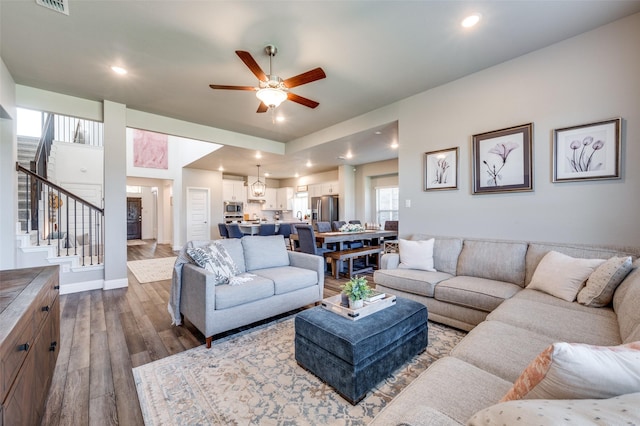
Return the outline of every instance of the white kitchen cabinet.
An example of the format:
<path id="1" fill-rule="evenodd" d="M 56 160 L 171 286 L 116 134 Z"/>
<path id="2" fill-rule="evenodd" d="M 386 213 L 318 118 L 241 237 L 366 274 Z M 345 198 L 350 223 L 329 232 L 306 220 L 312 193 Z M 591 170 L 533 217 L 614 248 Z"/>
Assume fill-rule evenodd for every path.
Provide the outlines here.
<path id="1" fill-rule="evenodd" d="M 264 200 L 266 201 L 262 205 L 262 210 L 278 210 L 277 203 L 277 188 L 271 188 L 267 187 L 265 193 Z"/>
<path id="2" fill-rule="evenodd" d="M 235 180 L 223 180 L 222 186 L 223 188 L 223 201 L 233 201 L 246 203 L 246 189 L 243 181 Z"/>
<path id="3" fill-rule="evenodd" d="M 290 187 L 277 188 L 276 199 L 276 205 L 278 210 L 289 211 L 293 209 L 293 205 L 294 189 Z"/>
<path id="4" fill-rule="evenodd" d="M 310 184 L 312 185 L 308 185 L 308 194 L 309 198 L 313 197 L 317 197 L 323 195 L 322 190 L 323 192 L 322 184 Z"/>
<path id="5" fill-rule="evenodd" d="M 322 194 L 320 195 L 334 195 L 339 194 L 339 182 L 337 181 L 333 181 L 331 182 L 323 183 L 322 186 Z"/>

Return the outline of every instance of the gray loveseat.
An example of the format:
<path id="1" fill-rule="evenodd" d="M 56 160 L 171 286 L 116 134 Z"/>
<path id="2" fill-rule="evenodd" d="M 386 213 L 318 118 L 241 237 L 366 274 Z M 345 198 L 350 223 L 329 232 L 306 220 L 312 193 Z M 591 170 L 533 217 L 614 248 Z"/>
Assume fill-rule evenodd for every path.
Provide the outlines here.
<path id="1" fill-rule="evenodd" d="M 436 237 L 433 252 L 436 272 L 398 268 L 398 254 L 383 255 L 382 268 L 373 274 L 377 289 L 422 302 L 429 308 L 429 319 L 471 331 L 454 349 L 450 355 L 437 361 L 397 396 L 373 421 L 374 425 L 416 425 L 494 424 L 515 412 L 521 424 L 556 424 L 566 417 L 581 424 L 640 424 L 640 393 L 628 393 L 620 397 L 598 400 L 532 400 L 499 403 L 531 362 L 546 348 L 557 342 L 571 342 L 602 346 L 613 346 L 640 341 L 640 262 L 637 251 L 564 244 L 553 244 Z M 587 307 L 574 301 L 569 302 L 540 291 L 526 288 L 541 260 L 550 250 L 578 258 L 594 258 L 607 259 L 614 256 L 632 256 L 634 267 L 615 291 L 612 303 L 602 308 Z M 419 239 L 431 238 L 427 236 L 413 236 Z"/>
<path id="2" fill-rule="evenodd" d="M 321 301 L 323 297 L 324 283 L 324 265 L 322 257 L 287 250 L 283 237 L 279 236 L 248 236 L 241 239 L 229 239 L 217 240 L 227 251 L 242 274 L 252 274 L 251 280 L 237 285 L 217 284 L 214 274 L 192 263 L 182 264 L 179 310 L 206 338 L 207 347 L 210 347 L 213 335 Z M 192 242 L 187 245 L 194 247 L 210 245 L 209 241 Z"/>

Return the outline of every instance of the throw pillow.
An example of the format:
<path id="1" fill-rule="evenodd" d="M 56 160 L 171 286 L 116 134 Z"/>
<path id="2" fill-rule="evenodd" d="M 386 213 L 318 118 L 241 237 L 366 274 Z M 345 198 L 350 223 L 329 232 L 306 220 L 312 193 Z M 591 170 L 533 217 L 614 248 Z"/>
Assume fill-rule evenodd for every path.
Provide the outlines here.
<path id="1" fill-rule="evenodd" d="M 187 253 L 197 265 L 214 274 L 216 285 L 223 284 L 230 284 L 230 280 L 237 275 L 239 271 L 233 260 L 223 246 L 214 242 L 209 246 L 187 249 Z"/>
<path id="2" fill-rule="evenodd" d="M 435 272 L 433 254 L 433 250 L 435 239 L 432 239 L 426 240 L 409 240 L 399 239 L 399 253 L 400 261 L 399 268 L 415 269 Z"/>
<path id="3" fill-rule="evenodd" d="M 555 251 L 549 251 L 542 259 L 538 265 L 527 288 L 539 290 L 564 300 L 571 302 L 575 301 L 578 293 L 587 279 L 596 268 L 606 261 L 602 259 L 590 259 L 574 258 Z"/>
<path id="4" fill-rule="evenodd" d="M 632 269 L 632 264 L 631 257 L 612 257 L 601 265 L 592 273 L 587 281 L 586 285 L 578 294 L 577 299 L 578 303 L 592 307 L 602 307 L 607 305 L 611 302 L 615 290 Z"/>
<path id="5" fill-rule="evenodd" d="M 502 398 L 501 402 L 520 399 L 598 399 L 609 398 L 627 393 L 640 392 L 640 341 L 613 347 L 607 347 L 573 343 L 555 343 L 544 350 L 523 372 L 506 395 Z"/>
<path id="6" fill-rule="evenodd" d="M 638 418 L 636 407 L 640 406 L 640 393 L 632 393 L 607 399 L 557 400 L 542 400 L 512 401 L 499 403 L 486 408 L 473 415 L 467 422 L 467 426 L 506 425 L 526 425 L 555 426 L 560 424 L 577 425 L 593 424 L 606 425 L 630 425 L 637 424 Z"/>

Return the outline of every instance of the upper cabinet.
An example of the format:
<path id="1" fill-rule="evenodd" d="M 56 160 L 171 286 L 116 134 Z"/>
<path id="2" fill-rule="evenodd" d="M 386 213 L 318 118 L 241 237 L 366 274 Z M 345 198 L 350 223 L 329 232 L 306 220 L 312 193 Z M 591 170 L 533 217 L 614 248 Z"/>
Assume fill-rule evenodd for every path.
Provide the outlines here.
<path id="1" fill-rule="evenodd" d="M 293 205 L 294 189 L 291 187 L 283 187 L 277 189 L 276 200 L 277 209 L 279 210 L 288 211 L 293 209 Z"/>
<path id="2" fill-rule="evenodd" d="M 262 210 L 278 210 L 277 203 L 277 188 L 272 188 L 266 187 L 264 199 L 266 201 L 262 205 Z"/>
<path id="3" fill-rule="evenodd" d="M 234 180 L 223 180 L 223 201 L 233 201 L 246 203 L 247 199 L 246 198 L 247 191 L 244 185 L 244 181 Z"/>
<path id="4" fill-rule="evenodd" d="M 325 182 L 325 183 L 309 185 L 308 187 L 309 197 L 316 197 L 324 195 L 339 195 L 339 181 L 332 181 L 330 182 Z"/>

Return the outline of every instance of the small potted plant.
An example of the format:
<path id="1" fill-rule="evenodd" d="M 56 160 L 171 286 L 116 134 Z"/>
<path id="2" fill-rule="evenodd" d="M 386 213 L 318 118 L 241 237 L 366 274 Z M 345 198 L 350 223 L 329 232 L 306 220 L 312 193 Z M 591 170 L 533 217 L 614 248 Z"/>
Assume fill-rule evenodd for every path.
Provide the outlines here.
<path id="1" fill-rule="evenodd" d="M 355 276 L 342 286 L 342 293 L 348 297 L 349 301 L 349 307 L 352 309 L 358 309 L 363 307 L 364 300 L 372 295 L 373 291 L 369 286 L 366 278 Z"/>

